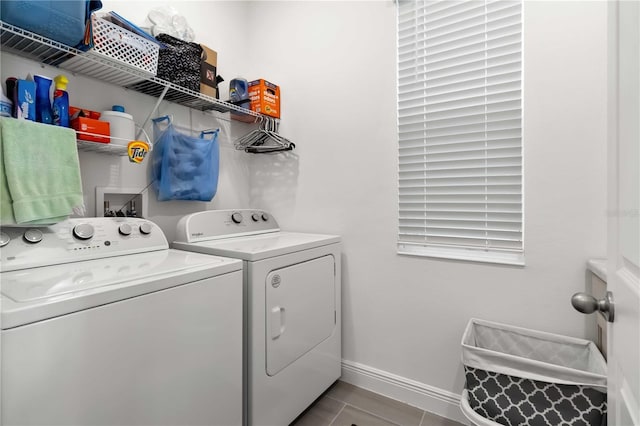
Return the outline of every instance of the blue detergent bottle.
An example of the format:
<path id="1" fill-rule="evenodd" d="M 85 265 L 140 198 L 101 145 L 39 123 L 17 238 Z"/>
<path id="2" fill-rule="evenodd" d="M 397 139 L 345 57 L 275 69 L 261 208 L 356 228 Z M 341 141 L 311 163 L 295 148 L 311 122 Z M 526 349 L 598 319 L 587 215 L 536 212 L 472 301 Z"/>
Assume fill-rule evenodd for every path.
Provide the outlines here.
<path id="1" fill-rule="evenodd" d="M 229 88 L 229 95 L 230 101 L 236 105 L 243 107 L 248 109 L 250 101 L 248 91 L 248 83 L 246 79 L 242 78 L 235 78 L 230 81 Z"/>
<path id="2" fill-rule="evenodd" d="M 50 97 L 50 92 L 52 81 L 49 77 L 38 75 L 34 75 L 34 81 L 36 85 L 36 121 L 45 124 L 53 124 L 53 114 Z"/>
<path id="3" fill-rule="evenodd" d="M 53 123 L 59 126 L 66 127 L 70 127 L 69 114 L 69 98 L 66 90 L 67 88 L 68 80 L 66 76 L 62 75 L 59 75 L 54 78 L 55 84 L 55 88 L 53 104 Z"/>

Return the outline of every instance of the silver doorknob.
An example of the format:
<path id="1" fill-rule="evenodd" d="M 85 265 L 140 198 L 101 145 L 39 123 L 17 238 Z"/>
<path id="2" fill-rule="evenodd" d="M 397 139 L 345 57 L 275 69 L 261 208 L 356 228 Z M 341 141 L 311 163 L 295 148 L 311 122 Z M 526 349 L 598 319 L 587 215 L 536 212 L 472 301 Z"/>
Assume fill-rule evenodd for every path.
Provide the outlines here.
<path id="1" fill-rule="evenodd" d="M 614 322 L 615 307 L 612 292 L 606 292 L 605 298 L 598 300 L 592 296 L 582 292 L 580 292 L 573 295 L 571 299 L 572 306 L 578 311 L 585 314 L 591 314 L 597 310 L 603 314 L 608 322 Z"/>

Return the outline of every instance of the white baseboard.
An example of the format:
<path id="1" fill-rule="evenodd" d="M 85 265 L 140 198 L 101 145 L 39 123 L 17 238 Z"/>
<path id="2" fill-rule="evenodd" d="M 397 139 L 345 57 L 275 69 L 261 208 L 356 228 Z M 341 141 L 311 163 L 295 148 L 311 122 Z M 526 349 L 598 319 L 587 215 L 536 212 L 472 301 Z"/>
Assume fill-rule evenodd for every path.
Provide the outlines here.
<path id="1" fill-rule="evenodd" d="M 359 363 L 342 359 L 342 376 L 340 380 L 408 404 L 421 409 L 464 424 L 469 424 L 462 413 L 459 406 L 461 395 L 403 377 Z"/>

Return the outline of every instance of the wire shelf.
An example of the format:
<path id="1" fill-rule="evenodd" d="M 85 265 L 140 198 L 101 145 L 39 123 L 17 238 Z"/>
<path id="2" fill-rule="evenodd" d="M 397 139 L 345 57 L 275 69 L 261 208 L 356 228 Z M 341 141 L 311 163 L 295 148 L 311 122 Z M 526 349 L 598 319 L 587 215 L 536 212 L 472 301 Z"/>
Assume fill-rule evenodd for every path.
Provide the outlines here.
<path id="1" fill-rule="evenodd" d="M 88 152 L 98 152 L 100 153 L 118 156 L 128 156 L 128 151 L 127 146 L 119 145 L 108 143 L 93 142 L 89 141 L 84 141 L 79 139 L 75 142 L 77 142 L 77 146 L 78 150 Z"/>
<path id="2" fill-rule="evenodd" d="M 168 101 L 194 109 L 205 111 L 215 110 L 222 113 L 233 111 L 259 118 L 261 114 L 182 87 L 150 75 L 136 68 L 108 58 L 87 52 L 83 52 L 4 22 L 0 20 L 0 50 L 4 51 L 45 64 L 54 66 L 126 88 L 158 98 L 167 87 L 168 89 L 164 97 Z"/>
<path id="3" fill-rule="evenodd" d="M 125 138 L 112 136 L 106 136 L 90 132 L 76 130 L 76 140 L 78 151 L 95 152 L 118 156 L 128 156 L 128 145 L 130 140 Z M 88 136 L 100 138 L 105 138 L 109 141 L 107 143 L 81 139 L 82 136 Z M 149 151 L 153 151 L 153 145 L 143 128 L 144 141 L 149 145 Z"/>

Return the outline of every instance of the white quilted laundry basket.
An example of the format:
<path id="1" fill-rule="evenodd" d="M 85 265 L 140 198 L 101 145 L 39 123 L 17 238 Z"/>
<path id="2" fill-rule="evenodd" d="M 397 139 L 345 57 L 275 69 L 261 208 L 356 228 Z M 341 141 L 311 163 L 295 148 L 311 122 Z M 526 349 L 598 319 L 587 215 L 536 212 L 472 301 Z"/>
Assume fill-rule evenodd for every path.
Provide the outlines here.
<path id="1" fill-rule="evenodd" d="M 462 360 L 465 369 L 466 389 L 461 406 L 462 411 L 473 424 L 485 425 L 528 426 L 601 426 L 606 423 L 606 362 L 593 342 L 584 340 L 475 319 L 470 319 L 462 339 Z M 482 423 L 479 418 L 488 421 Z"/>

